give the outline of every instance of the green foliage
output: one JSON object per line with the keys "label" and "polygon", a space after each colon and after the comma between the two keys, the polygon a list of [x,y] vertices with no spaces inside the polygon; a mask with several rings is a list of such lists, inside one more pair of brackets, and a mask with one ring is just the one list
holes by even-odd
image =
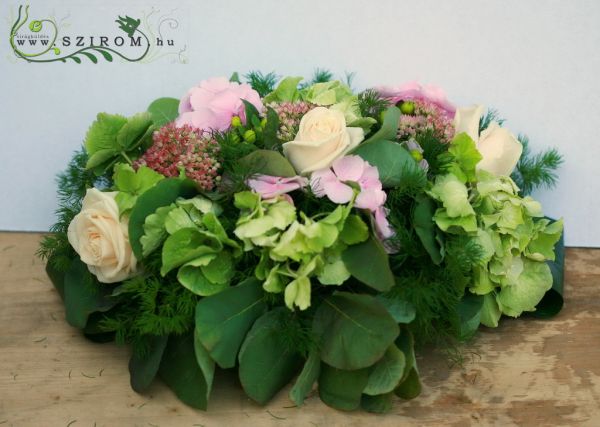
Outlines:
{"label": "green foliage", "polygon": [[442,155],[448,151],[449,144],[439,139],[432,130],[425,131],[427,132],[417,134],[415,137],[416,142],[420,145],[423,150],[423,158],[429,163],[428,175],[431,179],[440,174],[448,168],[449,164],[452,160],[452,157]]}
{"label": "green foliage", "polygon": [[492,122],[497,122],[501,127],[505,121],[505,120],[500,117],[498,111],[495,109],[488,109],[485,114],[480,118],[479,129],[480,134],[483,130],[487,129]]}
{"label": "green foliage", "polygon": [[369,376],[369,369],[367,368],[352,370],[344,370],[335,368],[323,363],[321,369],[319,379],[319,396],[324,403],[336,409],[351,411],[360,407],[362,392],[367,384]]}
{"label": "green foliage", "polygon": [[273,72],[271,72],[264,74],[260,71],[253,70],[244,76],[248,84],[250,84],[252,88],[258,92],[261,97],[263,97],[274,90],[276,84],[279,79],[279,76]]}
{"label": "green foliage", "polygon": [[371,366],[380,359],[399,334],[398,326],[385,307],[374,298],[368,295],[353,294],[345,292],[337,292],[323,300],[314,317],[313,328],[320,341],[321,359],[330,366],[340,369],[355,370]]}
{"label": "green foliage", "polygon": [[532,154],[529,144],[529,138],[520,134],[518,138],[523,147],[523,152],[512,175],[512,178],[520,189],[522,195],[528,195],[534,190],[541,187],[552,188],[556,185],[558,178],[557,171],[563,162],[563,157],[556,149],[552,148],[536,154]]}
{"label": "green foliage", "polygon": [[162,358],[159,370],[159,375],[163,380],[175,393],[181,401],[190,406],[199,409],[206,410],[210,393],[210,388],[212,384],[212,370],[209,374],[210,381],[208,381],[197,358],[198,355],[195,350],[194,336],[191,331],[186,334],[181,336],[174,335],[170,336]]}
{"label": "green foliage", "polygon": [[147,110],[150,114],[153,122],[156,127],[160,127],[174,121],[178,117],[179,113],[178,109],[180,101],[174,98],[159,98],[152,102],[149,106]]}
{"label": "green foliage", "polygon": [[394,284],[394,277],[390,268],[388,258],[386,253],[380,242],[372,236],[364,242],[349,247],[342,253],[342,258],[346,267],[352,276],[374,289],[383,292],[389,290]]}
{"label": "green foliage", "polygon": [[115,114],[99,113],[87,132],[84,144],[89,157],[86,164],[86,168],[94,171],[98,176],[108,172],[116,162],[120,160],[131,164],[133,159],[138,158],[151,143],[154,127],[151,113],[143,112],[128,118]]}
{"label": "green foliage", "polygon": [[313,385],[318,378],[320,373],[321,361],[317,350],[311,351],[306,360],[303,368],[289,393],[289,397],[297,406],[301,406],[312,389]]}
{"label": "green foliage", "polygon": [[284,340],[280,332],[284,317],[288,317],[288,310],[284,307],[279,307],[264,314],[258,318],[248,333],[239,352],[239,375],[240,381],[247,395],[254,400],[261,404],[265,404],[285,385],[294,377],[302,362],[300,355]]}
{"label": "green foliage", "polygon": [[368,89],[358,94],[358,106],[363,117],[371,117],[378,120],[386,109],[390,106],[390,101],[382,97],[378,91],[374,89]]}
{"label": "green foliage", "polygon": [[133,390],[140,393],[148,389],[158,372],[161,360],[168,341],[168,336],[157,336],[147,335],[146,342],[147,351],[143,353],[139,352],[134,352],[129,362],[130,382]]}
{"label": "green foliage", "polygon": [[322,68],[316,68],[313,73],[313,75],[310,81],[307,85],[309,86],[318,83],[324,83],[333,80],[333,73],[329,70]]}
{"label": "green foliage", "polygon": [[256,319],[264,313],[266,308],[260,283],[253,279],[249,279],[237,286],[229,288],[217,294],[202,299],[197,305],[195,318],[196,322],[196,336],[218,365],[223,368],[230,368],[234,366],[237,358],[238,352],[248,331]]}
{"label": "green foliage", "polygon": [[[352,153],[358,155],[378,169],[381,182],[385,188],[402,187],[408,192],[412,192],[409,186],[417,187],[423,188],[426,182],[425,177],[425,173],[418,165],[414,159],[403,146],[397,143],[389,140],[379,139],[374,139],[384,128],[383,126],[380,131],[371,138],[371,142],[366,142],[358,146]],[[404,176],[408,177],[408,186],[404,182]]]}
{"label": "green foliage", "polygon": [[119,305],[105,316],[101,324],[102,330],[109,332],[114,332],[117,343],[133,343],[141,353],[148,352],[146,336],[164,336],[172,334],[182,334],[190,330],[194,324],[194,312],[198,297],[184,288],[171,275],[164,278],[151,274],[131,278],[115,289],[113,293],[119,301]]}

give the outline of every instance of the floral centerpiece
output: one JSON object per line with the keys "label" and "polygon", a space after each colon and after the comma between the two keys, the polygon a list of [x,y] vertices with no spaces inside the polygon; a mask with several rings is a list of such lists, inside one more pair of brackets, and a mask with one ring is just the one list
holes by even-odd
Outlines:
{"label": "floral centerpiece", "polygon": [[182,99],[162,98],[151,103],[147,111],[130,117],[100,112],[90,127],[83,145],[59,179],[59,220],[42,243],[40,253],[47,261],[47,271],[64,301],[67,321],[95,341],[113,340],[133,346],[129,367],[132,389],[143,393],[158,375],[186,404],[206,410],[216,369],[235,369],[246,395],[263,405],[291,381],[290,400],[300,406],[316,384],[322,401],[337,409],[382,412],[390,409],[395,395],[406,400],[418,396],[421,386],[415,351],[428,343],[450,353],[474,336],[480,325],[495,328],[504,316],[552,316],[562,306],[562,222],[544,218],[541,205],[527,194],[538,185],[553,185],[561,158],[554,149],[532,156],[525,137],[515,137],[492,110],[484,113],[482,106],[456,108],[439,88],[412,83],[357,92],[321,70],[312,81],[252,72],[242,84],[238,77],[209,79],[190,89]]}

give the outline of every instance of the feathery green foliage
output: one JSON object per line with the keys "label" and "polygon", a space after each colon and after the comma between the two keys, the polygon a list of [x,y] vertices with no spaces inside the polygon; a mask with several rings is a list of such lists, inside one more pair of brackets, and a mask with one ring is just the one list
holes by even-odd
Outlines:
{"label": "feathery green foliage", "polygon": [[492,122],[497,122],[501,127],[504,122],[504,119],[500,118],[498,111],[495,109],[488,109],[485,114],[481,117],[479,125],[479,132],[481,132],[487,128]]}
{"label": "feathery green foliage", "polygon": [[523,152],[512,175],[512,178],[520,189],[522,195],[528,195],[534,190],[540,187],[551,188],[555,186],[558,179],[557,171],[563,162],[563,156],[554,148],[548,149],[540,153],[532,154],[529,144],[529,139],[524,135],[519,135],[518,139],[521,143],[523,147]]}
{"label": "feathery green foliage", "polygon": [[376,120],[380,120],[381,114],[390,106],[390,101],[382,97],[378,91],[374,89],[368,89],[358,94],[358,105],[362,116],[375,118]]}
{"label": "feathery green foliage", "polygon": [[451,160],[451,157],[441,155],[447,152],[450,144],[445,143],[435,136],[434,131],[430,130],[429,131],[416,135],[415,140],[420,145],[423,150],[423,158],[429,163],[428,176],[431,179],[441,173],[448,165]]}
{"label": "feathery green foliage", "polygon": [[326,69],[316,68],[310,81],[309,85],[311,85],[317,83],[322,83],[327,82],[333,80],[333,73],[330,71]]}
{"label": "feathery green foliage", "polygon": [[273,91],[279,79],[279,76],[273,72],[270,72],[264,75],[261,71],[253,70],[244,76],[247,82],[252,88],[258,92],[261,97],[265,96],[269,93]]}
{"label": "feathery green foliage", "polygon": [[176,280],[169,277],[163,279],[153,275],[146,275],[132,278],[124,282],[115,292],[122,302],[110,312],[106,314],[100,323],[101,329],[106,332],[114,332],[117,343],[137,343],[143,341],[144,337],[148,335],[162,336],[172,334],[181,334],[189,330],[194,325],[194,312],[198,297],[179,284]]}

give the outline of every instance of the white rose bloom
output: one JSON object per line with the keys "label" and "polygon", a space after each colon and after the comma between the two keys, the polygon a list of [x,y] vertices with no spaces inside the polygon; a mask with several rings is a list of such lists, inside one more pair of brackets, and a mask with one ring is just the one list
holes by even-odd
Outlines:
{"label": "white rose bloom", "polygon": [[500,127],[498,123],[492,122],[479,136],[479,123],[483,110],[483,106],[474,106],[472,107],[460,108],[456,110],[454,121],[455,130],[457,134],[464,132],[468,134],[475,142],[478,150],[481,154],[483,158],[477,165],[477,169],[488,171],[496,175],[510,176],[516,165],[522,153],[522,145],[513,134],[506,129]]}
{"label": "white rose bloom", "polygon": [[342,156],[355,147],[365,138],[363,128],[347,127],[343,112],[322,107],[316,107],[304,115],[301,120],[298,132],[294,140],[283,144],[284,153],[299,174],[306,175],[316,170],[328,167],[336,159]]}
{"label": "white rose bloom", "polygon": [[137,261],[129,244],[127,219],[119,219],[119,210],[115,200],[116,192],[102,192],[94,188],[87,190],[86,195],[83,200],[81,212],[76,215],[68,227],[68,240],[92,274],[94,274],[100,282],[107,283],[119,282],[135,275]]}

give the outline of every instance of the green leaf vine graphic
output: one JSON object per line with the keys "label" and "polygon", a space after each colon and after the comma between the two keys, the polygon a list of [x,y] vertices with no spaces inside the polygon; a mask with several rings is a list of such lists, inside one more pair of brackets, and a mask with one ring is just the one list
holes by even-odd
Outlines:
{"label": "green leaf vine graphic", "polygon": [[[139,29],[140,19],[134,19],[128,16],[123,17],[119,16],[116,22],[121,30],[123,30],[129,37],[133,37],[135,33],[138,33],[146,39],[146,47],[143,53],[137,57],[131,58],[112,48],[104,46],[91,45],[82,48],[68,55],[60,56],[61,52],[59,48],[55,46],[58,35],[58,28],[54,20],[50,19],[33,20],[29,23],[28,28],[31,33],[38,33],[47,25],[51,28],[52,32],[51,41],[47,44],[47,48],[41,52],[33,53],[26,53],[20,50],[15,42],[18,31],[29,21],[29,5],[24,6],[20,5],[18,9],[18,16],[11,29],[9,41],[11,46],[17,57],[33,63],[61,62],[66,63],[69,59],[78,64],[82,64],[82,58],[88,58],[93,64],[98,64],[98,53],[108,62],[112,62],[114,57],[117,56],[129,62],[137,62],[144,58],[147,54],[150,48],[150,41],[144,32]],[[50,59],[43,55],[53,50],[55,57]]]}

